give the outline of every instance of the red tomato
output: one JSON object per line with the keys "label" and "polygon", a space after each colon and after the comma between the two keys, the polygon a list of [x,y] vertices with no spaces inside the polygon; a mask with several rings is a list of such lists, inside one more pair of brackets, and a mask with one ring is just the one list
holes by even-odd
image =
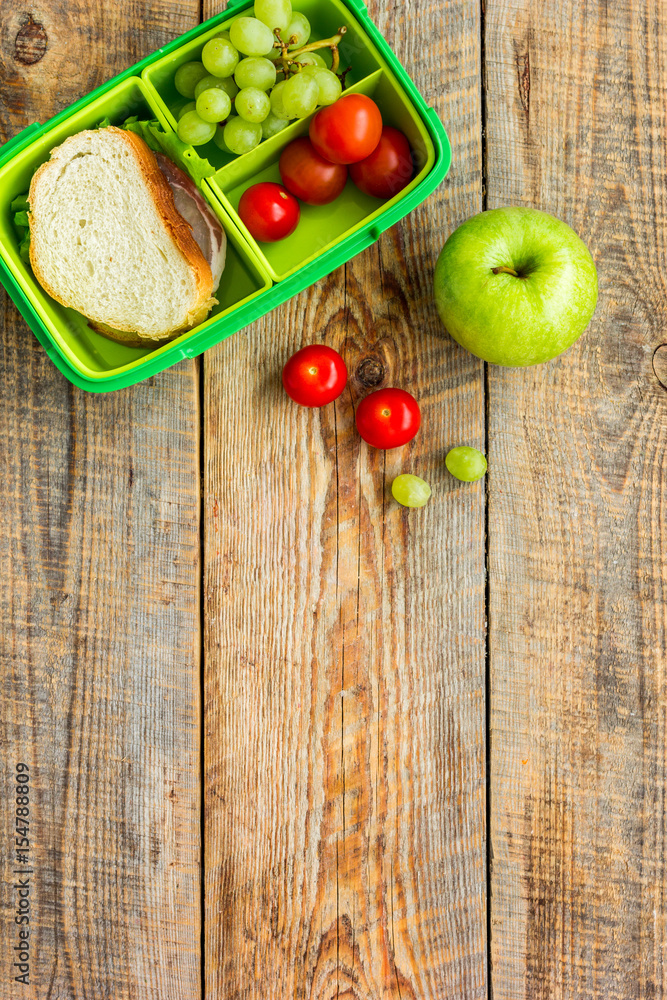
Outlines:
{"label": "red tomato", "polygon": [[300,209],[297,201],[283,186],[272,182],[261,182],[250,187],[244,192],[240,200],[238,211],[240,218],[252,236],[260,242],[276,242],[289,236],[295,230],[300,218]]}
{"label": "red tomato", "polygon": [[349,94],[340,98],[332,105],[321,108],[312,119],[310,126],[310,138],[315,148],[320,155],[334,163],[350,164],[364,159],[372,153],[380,140],[382,129],[382,118],[377,105],[369,98],[362,94]]}
{"label": "red tomato", "polygon": [[380,140],[373,152],[362,161],[352,164],[350,168],[350,176],[357,187],[366,194],[383,199],[391,198],[408,184],[413,174],[413,165],[409,143],[403,133],[390,126],[384,126]]}
{"label": "red tomato", "polygon": [[370,394],[363,399],[356,410],[356,424],[361,437],[370,445],[379,449],[390,449],[402,446],[414,438],[420,428],[421,416],[419,407],[415,399],[410,393],[398,388],[383,388]]}
{"label": "red tomato", "polygon": [[341,356],[328,346],[316,344],[302,348],[289,359],[283,370],[282,379],[285,390],[292,399],[301,405],[311,407],[320,407],[336,399],[342,392],[347,382],[347,368]]}
{"label": "red tomato", "polygon": [[286,147],[280,157],[279,166],[281,177],[286,188],[295,196],[308,204],[315,205],[328,204],[340,195],[347,181],[348,171],[345,165],[326,160],[317,152],[308,138],[304,137],[295,140]]}

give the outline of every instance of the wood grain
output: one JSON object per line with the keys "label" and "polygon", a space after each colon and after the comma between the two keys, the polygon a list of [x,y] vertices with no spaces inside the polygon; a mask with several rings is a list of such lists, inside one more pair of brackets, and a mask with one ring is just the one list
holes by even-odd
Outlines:
{"label": "wood grain", "polygon": [[[420,28],[430,33],[426,50],[409,9],[373,6],[372,15],[450,129],[458,167],[437,195],[360,257],[265,319],[205,355],[205,740],[206,996],[211,1000],[283,997],[430,1000],[486,997],[485,929],[484,648],[484,487],[456,488],[444,469],[444,451],[460,440],[484,445],[482,366],[444,337],[431,300],[432,271],[438,250],[453,227],[481,206],[481,172],[478,9],[474,3],[456,2],[419,9]],[[423,431],[411,446],[385,454],[363,446],[354,429],[354,406],[373,387],[395,383],[414,391],[423,407]],[[305,343],[320,340],[342,351],[353,377],[337,403],[317,412],[291,405],[279,382],[286,357]],[[413,470],[431,481],[435,497],[423,511],[402,510],[391,499],[390,484],[397,472]]]}
{"label": "wood grain", "polygon": [[652,366],[655,349],[664,343],[667,318],[664,272],[667,213],[667,159],[664,139],[667,98],[667,4],[630,0],[622,4],[491,0],[486,9],[488,205],[529,204],[560,215],[588,241],[600,271],[600,302],[588,334],[563,358],[530,371],[489,369],[489,489],[491,710],[492,983],[494,1000],[585,998],[664,998],[667,994],[665,875],[666,712],[665,607],[666,552],[664,486],[667,415],[665,395]]}
{"label": "wood grain", "polygon": [[[4,295],[0,300],[0,421],[2,474],[0,478],[0,734],[2,787],[0,825],[3,891],[0,895],[0,996],[51,1000],[194,1000],[201,995],[200,938],[199,631],[199,413],[197,369],[190,361],[134,389],[103,396],[87,396],[63,380]],[[141,55],[198,22],[199,4],[48,3],[2,11],[0,90],[1,125],[6,137],[34,119],[43,120]],[[30,767],[31,913],[30,986],[15,982],[12,964],[19,927],[15,924],[14,773],[18,761]],[[46,52],[28,64],[24,57],[39,54],[39,37],[25,36],[16,50],[15,37],[30,11],[46,31]]]}

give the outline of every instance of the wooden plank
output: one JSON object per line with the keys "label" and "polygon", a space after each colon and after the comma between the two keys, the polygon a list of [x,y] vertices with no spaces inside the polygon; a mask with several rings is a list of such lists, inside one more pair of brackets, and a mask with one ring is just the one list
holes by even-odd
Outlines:
{"label": "wooden plank", "polygon": [[[484,489],[456,486],[444,470],[444,449],[462,440],[484,445],[483,366],[444,337],[431,300],[432,269],[449,230],[481,207],[479,8],[470,2],[441,2],[420,11],[418,24],[406,8],[372,5],[372,14],[451,132],[458,168],[438,194],[351,264],[205,356],[205,963],[207,1000],[325,997],[476,1000],[486,995],[485,924],[484,655]],[[383,455],[360,445],[353,423],[354,406],[377,380],[415,391],[423,408],[423,431],[410,447]],[[290,403],[280,387],[280,369],[294,349],[322,340],[343,352],[352,376],[349,391],[323,411],[306,411]],[[391,500],[390,483],[400,470],[416,470],[433,484],[434,500],[420,513],[402,510]]]}
{"label": "wooden plank", "polygon": [[[189,361],[135,389],[92,397],[72,387],[54,368],[4,295],[0,304],[0,436],[3,442],[0,487],[0,646],[1,844],[3,891],[0,895],[0,996],[46,1000],[194,1000],[201,995],[200,943],[199,630],[199,432],[198,373]],[[22,8],[3,16],[1,92],[2,126],[7,136],[34,119],[43,120],[135,59],[199,21],[198,3],[67,5],[51,0],[38,9],[48,43],[42,60],[25,65],[13,59]],[[14,775],[18,764],[28,765],[30,777],[29,866],[16,858]],[[12,886],[27,876],[30,890],[29,987],[14,980],[19,927],[14,921],[19,894]],[[18,51],[33,52],[24,38]]]}
{"label": "wooden plank", "polygon": [[489,207],[515,203],[545,208],[569,222],[589,243],[600,272],[600,300],[596,318],[585,338],[560,360],[528,371],[489,369],[489,528],[490,548],[492,952],[494,998],[658,998],[667,995],[665,880],[666,711],[664,459],[667,430],[665,396],[651,369],[654,350],[665,340],[664,264],[667,224],[667,160],[663,134],[667,101],[667,5],[634,0],[614,5],[570,1],[542,4],[528,0],[490,0],[486,12]]}

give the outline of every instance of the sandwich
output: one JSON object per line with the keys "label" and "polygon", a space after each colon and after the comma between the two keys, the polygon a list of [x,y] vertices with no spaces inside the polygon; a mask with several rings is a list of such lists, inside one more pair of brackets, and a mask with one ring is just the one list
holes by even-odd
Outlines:
{"label": "sandwich", "polygon": [[215,297],[225,266],[227,236],[194,182],[164,151],[152,149],[137,131],[110,126],[81,132],[63,141],[33,176],[28,196],[29,260],[36,278],[50,297],[84,315],[96,331],[132,347],[165,342],[203,322],[217,302]]}

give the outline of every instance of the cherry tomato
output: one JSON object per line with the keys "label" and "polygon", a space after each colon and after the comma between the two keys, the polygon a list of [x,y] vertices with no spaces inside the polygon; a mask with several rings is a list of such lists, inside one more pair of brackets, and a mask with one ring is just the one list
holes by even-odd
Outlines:
{"label": "cherry tomato", "polygon": [[413,165],[409,143],[403,133],[390,126],[384,126],[380,140],[373,152],[363,160],[350,165],[350,176],[357,187],[366,194],[383,199],[391,198],[408,184],[413,174]]}
{"label": "cherry tomato", "polygon": [[240,218],[252,236],[260,242],[274,242],[284,239],[293,233],[299,221],[300,211],[298,203],[291,193],[279,184],[271,182],[262,182],[249,187],[243,194],[240,200],[238,211]]}
{"label": "cherry tomato", "polygon": [[280,157],[279,166],[281,177],[286,188],[295,196],[308,204],[315,205],[328,204],[340,195],[347,181],[348,171],[345,165],[331,162],[320,155],[306,136],[295,140],[286,147]]}
{"label": "cherry tomato", "polygon": [[374,101],[362,94],[349,94],[340,98],[332,105],[321,108],[312,119],[310,126],[310,138],[316,150],[320,155],[334,163],[348,164],[363,160],[371,154],[380,140],[382,129],[382,120],[380,112]]}
{"label": "cherry tomato", "polygon": [[347,382],[347,368],[341,356],[333,349],[325,345],[317,344],[303,347],[289,359],[283,370],[282,379],[285,390],[292,399],[301,405],[311,407],[320,407],[336,399],[342,392]]}
{"label": "cherry tomato", "polygon": [[363,399],[356,410],[356,424],[361,437],[370,445],[379,449],[390,449],[402,446],[414,438],[419,429],[421,421],[420,409],[415,399],[410,393],[398,388],[383,388],[370,394]]}

